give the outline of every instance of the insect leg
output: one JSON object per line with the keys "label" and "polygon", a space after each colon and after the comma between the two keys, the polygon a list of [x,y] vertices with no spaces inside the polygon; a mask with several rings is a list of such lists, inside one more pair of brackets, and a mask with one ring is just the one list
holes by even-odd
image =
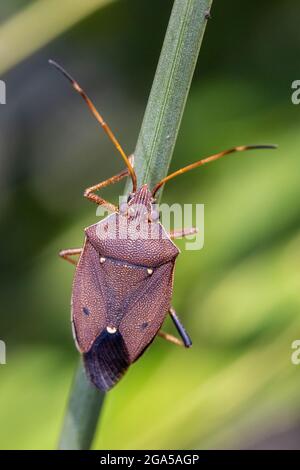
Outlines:
{"label": "insect leg", "polygon": [[170,334],[160,330],[157,335],[168,341],[176,345],[180,346],[184,346],[184,344],[181,340],[174,336]]}
{"label": "insect leg", "polygon": [[169,310],[169,313],[178,332],[182,339],[184,346],[188,348],[192,346],[192,341],[178,317],[172,306]]}
{"label": "insect leg", "polygon": [[181,340],[174,336],[165,332],[161,331],[158,332],[158,336],[159,336],[174,344],[188,348],[192,346],[192,342],[191,339],[180,321],[174,309],[172,307],[169,309],[169,313],[179,334],[182,339],[183,340]]}
{"label": "insect leg", "polygon": [[73,249],[68,249],[62,250],[59,252],[59,256],[66,260],[72,264],[76,265],[77,263],[78,262],[71,258],[70,257],[72,256],[81,254],[82,250],[82,248],[77,248]]}
{"label": "insect leg", "polygon": [[169,237],[172,239],[180,238],[198,233],[198,228],[196,227],[192,227],[190,228],[186,228],[179,230],[174,230],[169,233]]}
{"label": "insect leg", "polygon": [[[111,211],[114,212],[118,211],[118,207],[102,198],[94,192],[111,184],[114,184],[130,174],[127,168],[126,169],[106,180],[99,183],[88,188],[84,192],[84,197],[94,202],[99,205],[103,205],[104,206]],[[134,157],[132,154],[129,158],[130,163],[133,164]]]}

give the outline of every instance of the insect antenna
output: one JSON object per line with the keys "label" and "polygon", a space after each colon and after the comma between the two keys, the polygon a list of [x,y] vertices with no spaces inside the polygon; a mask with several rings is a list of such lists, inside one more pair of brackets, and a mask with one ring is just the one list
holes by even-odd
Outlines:
{"label": "insect antenna", "polygon": [[210,156],[188,165],[168,175],[155,185],[152,191],[152,196],[154,197],[158,190],[167,182],[175,177],[179,175],[187,172],[193,169],[218,159],[222,157],[231,153],[257,149],[273,149],[277,148],[277,145],[267,145],[263,144],[261,145],[247,145],[234,147],[216,154]]}
{"label": "insect antenna", "polygon": [[86,103],[88,107],[94,116],[108,136],[111,141],[115,147],[121,155],[125,163],[130,175],[132,182],[133,187],[132,191],[136,193],[137,184],[137,180],[135,172],[127,156],[124,151],[119,142],[108,125],[104,120],[88,96],[80,86],[78,83],[63,67],[53,60],[50,59],[48,62],[52,65],[64,75],[70,82],[75,91],[77,91],[82,97]]}

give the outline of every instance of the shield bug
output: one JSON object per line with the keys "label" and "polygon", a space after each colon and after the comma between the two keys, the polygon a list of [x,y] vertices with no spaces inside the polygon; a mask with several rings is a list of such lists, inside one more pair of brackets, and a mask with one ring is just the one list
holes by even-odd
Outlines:
{"label": "shield bug", "polygon": [[[154,206],[156,194],[165,183],[178,175],[234,152],[263,148],[274,148],[274,145],[261,145],[239,146],[213,155],[198,161],[178,170],[164,178],[151,189],[146,184],[138,188],[132,157],[127,156],[113,133],[82,88],[60,65],[53,61],[48,61],[53,65],[70,81],[73,87],[82,97],[90,110],[123,158],[126,168],[119,174],[86,189],[83,195],[88,199],[110,210],[111,214],[99,222],[86,228],[83,248],[62,250],[59,255],[76,266],[72,292],[71,316],[74,339],[78,350],[82,355],[87,374],[94,385],[102,390],[109,390],[118,382],[129,366],[141,356],[154,339],[158,335],[173,343],[189,348],[193,344],[171,304],[174,268],[179,251],[172,240],[195,233],[198,229],[192,228],[167,233],[159,220],[158,213]],[[132,190],[125,205],[117,207],[96,194],[98,190],[117,182],[129,175],[132,181]],[[160,330],[168,313],[172,319],[181,339]],[[74,255],[79,255],[79,259],[75,262]]]}

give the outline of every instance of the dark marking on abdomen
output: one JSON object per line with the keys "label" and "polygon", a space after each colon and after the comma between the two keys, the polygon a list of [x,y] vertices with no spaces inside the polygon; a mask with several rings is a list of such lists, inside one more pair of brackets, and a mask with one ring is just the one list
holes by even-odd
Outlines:
{"label": "dark marking on abdomen", "polygon": [[95,386],[101,390],[106,391],[113,387],[120,379],[127,369],[130,364],[128,352],[121,333],[117,331],[113,334],[109,333],[104,329],[94,342],[91,348],[88,352],[83,354],[84,364],[88,375]]}
{"label": "dark marking on abdomen", "polygon": [[90,312],[88,308],[87,307],[83,307],[83,309],[82,309],[84,314],[87,316],[91,315],[90,314]]}

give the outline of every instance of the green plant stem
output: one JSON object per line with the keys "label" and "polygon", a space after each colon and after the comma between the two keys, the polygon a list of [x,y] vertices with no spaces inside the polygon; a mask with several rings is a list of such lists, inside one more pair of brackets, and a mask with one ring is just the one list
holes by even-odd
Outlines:
{"label": "green plant stem", "polygon": [[[138,185],[147,183],[151,188],[167,174],[189,90],[202,41],[207,21],[206,17],[211,8],[212,0],[175,0],[173,7],[150,94],[135,151],[135,160],[134,165],[138,180]],[[128,184],[127,191],[131,188]]]}
{"label": "green plant stem", "polygon": [[105,394],[96,389],[87,378],[85,371],[81,360],[75,375],[67,408],[62,429],[59,445],[59,449],[72,450],[89,449],[93,439],[98,420],[99,414],[104,402]]}
{"label": "green plant stem", "polygon": [[[195,67],[207,21],[206,16],[210,9],[213,0],[175,0],[152,87],[135,151],[135,160],[134,165],[139,185],[146,183],[151,187],[167,174]],[[97,423],[104,401],[104,394],[95,389],[88,381],[84,372],[82,363],[80,363],[73,385],[61,435],[59,449],[87,449],[91,445]],[[131,186],[128,181],[125,192],[130,192]]]}

